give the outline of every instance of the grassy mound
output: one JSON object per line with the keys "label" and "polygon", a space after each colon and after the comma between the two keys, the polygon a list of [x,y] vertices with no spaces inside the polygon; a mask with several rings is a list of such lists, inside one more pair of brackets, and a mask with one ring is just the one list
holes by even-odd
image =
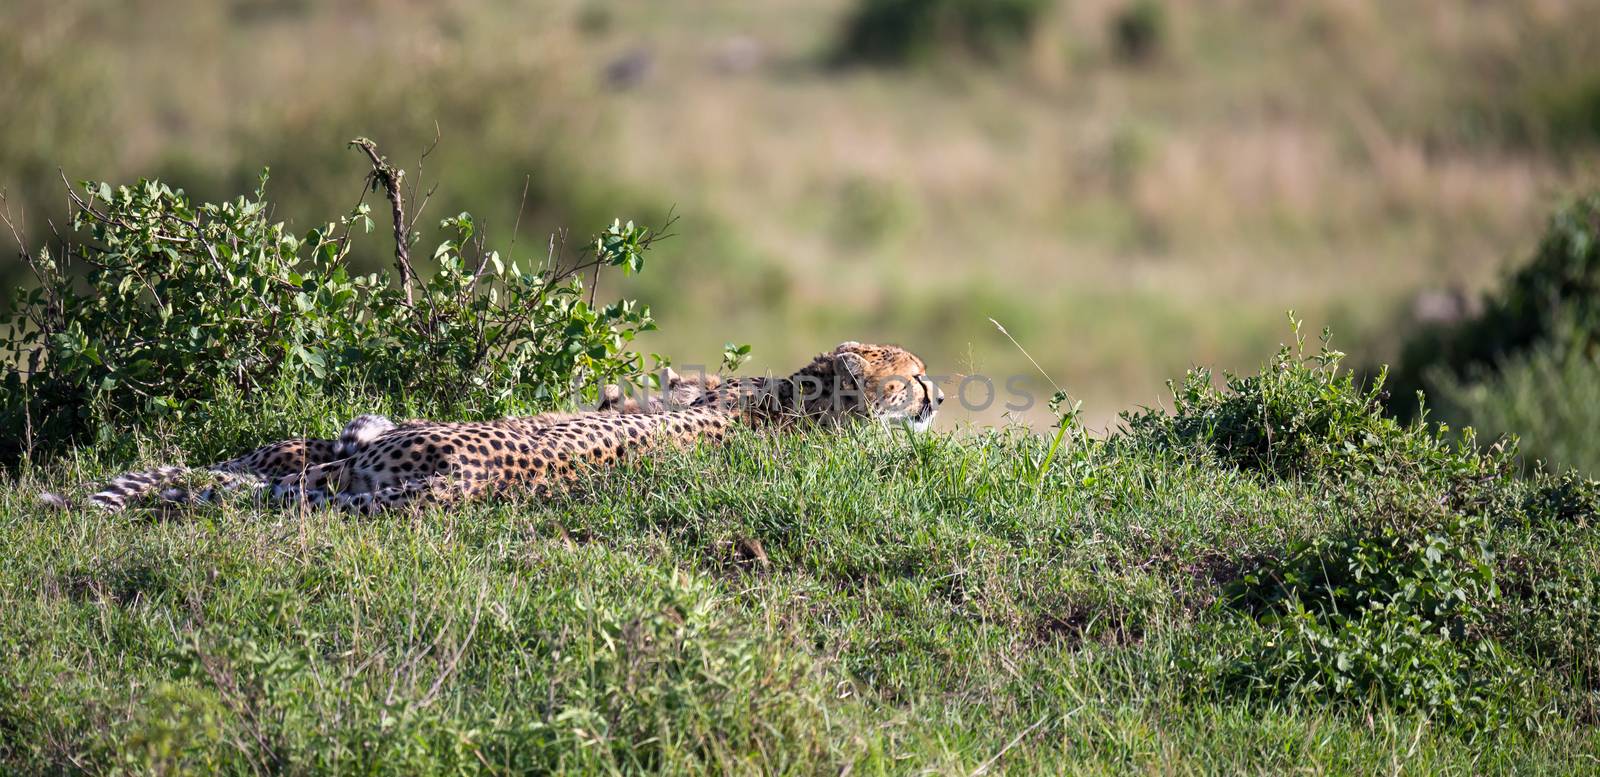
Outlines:
{"label": "grassy mound", "polygon": [[[498,504],[373,519],[270,513],[227,505],[165,518],[42,512],[28,505],[31,491],[104,471],[97,457],[26,473],[0,496],[0,761],[4,771],[565,772],[941,772],[1165,769],[1372,772],[1403,761],[1425,771],[1581,771],[1596,758],[1600,699],[1597,484],[1577,478],[1515,477],[1508,450],[1479,451],[1385,417],[1328,352],[1284,351],[1259,373],[1217,387],[1197,373],[1177,389],[1173,412],[1144,412],[1104,441],[1071,433],[1060,446],[1019,430],[913,437],[876,428],[778,438],[748,433],[726,447],[659,457],[592,480],[551,503]],[[332,423],[295,406],[313,431]]]}

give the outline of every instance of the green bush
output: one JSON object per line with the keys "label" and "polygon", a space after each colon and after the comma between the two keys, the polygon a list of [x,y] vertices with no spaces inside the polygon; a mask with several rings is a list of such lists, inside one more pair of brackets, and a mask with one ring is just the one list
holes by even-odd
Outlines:
{"label": "green bush", "polygon": [[947,53],[996,61],[1028,41],[1050,6],[1048,0],[861,0],[847,18],[836,42],[835,58],[842,62],[901,65],[929,60]]}
{"label": "green bush", "polygon": [[1284,349],[1257,375],[1231,378],[1219,389],[1205,370],[1194,370],[1174,392],[1174,412],[1147,411],[1128,417],[1128,438],[1112,443],[1175,452],[1221,463],[1277,481],[1308,483],[1325,492],[1332,525],[1248,560],[1221,596],[1224,606],[1247,614],[1229,652],[1192,658],[1192,670],[1205,692],[1244,693],[1382,705],[1448,719],[1473,729],[1515,723],[1504,712],[1504,699],[1527,695],[1540,655],[1518,654],[1502,646],[1512,635],[1492,629],[1500,595],[1491,543],[1497,526],[1587,521],[1594,511],[1593,482],[1569,479],[1523,487],[1513,476],[1514,445],[1498,445],[1481,452],[1471,435],[1453,442],[1428,423],[1402,423],[1385,413],[1382,376],[1367,387],[1339,366],[1344,354],[1329,349],[1325,332],[1321,349],[1308,354],[1303,339]]}
{"label": "green bush", "polygon": [[1426,393],[1435,417],[1497,435],[1519,435],[1525,453],[1561,466],[1576,466],[1597,472],[1600,456],[1587,431],[1600,421],[1600,403],[1595,402],[1596,376],[1600,374],[1600,192],[1572,202],[1555,213],[1531,261],[1508,277],[1501,287],[1485,296],[1482,313],[1456,324],[1428,327],[1409,338],[1393,375],[1391,409],[1403,417],[1418,413],[1417,392]]}
{"label": "green bush", "polygon": [[1434,389],[1442,378],[1477,379],[1503,364],[1540,346],[1554,348],[1574,356],[1600,357],[1600,234],[1600,192],[1572,202],[1554,214],[1532,260],[1509,277],[1500,289],[1485,296],[1483,313],[1454,325],[1428,328],[1408,341],[1393,377],[1398,409],[1415,411],[1415,391]]}
{"label": "green bush", "polygon": [[1170,383],[1174,405],[1172,413],[1150,410],[1124,416],[1132,440],[1165,448],[1184,450],[1202,449],[1235,465],[1284,477],[1331,476],[1345,478],[1361,474],[1395,474],[1406,472],[1454,483],[1492,475],[1506,466],[1502,451],[1490,456],[1478,456],[1471,442],[1457,446],[1442,441],[1420,424],[1405,425],[1385,413],[1383,404],[1385,379],[1381,375],[1364,387],[1353,371],[1340,370],[1346,354],[1329,348],[1326,330],[1319,350],[1310,354],[1295,322],[1296,347],[1285,346],[1257,376],[1227,376],[1224,387],[1217,387],[1208,368],[1190,370],[1180,385]]}
{"label": "green bush", "polygon": [[1529,522],[1558,531],[1576,525],[1580,528],[1600,515],[1600,482],[1571,472],[1558,474],[1540,473],[1533,488],[1525,499],[1524,514]]}
{"label": "green bush", "polygon": [[1484,628],[1498,594],[1487,517],[1444,512],[1436,505],[1411,503],[1359,517],[1341,532],[1301,541],[1243,575],[1230,590],[1230,604],[1252,611],[1260,627],[1235,661],[1223,671],[1223,683],[1244,691],[1286,693],[1305,698],[1375,700],[1396,709],[1417,710],[1479,726],[1506,723],[1496,715],[1500,702],[1514,690],[1506,685],[1527,679],[1526,672],[1499,649]]}
{"label": "green bush", "polygon": [[9,460],[25,449],[60,445],[158,418],[195,420],[221,394],[248,397],[268,387],[289,385],[312,395],[358,390],[410,397],[425,407],[464,408],[487,415],[565,403],[595,390],[594,377],[635,376],[646,369],[630,345],[636,334],[654,328],[648,309],[628,300],[598,307],[584,282],[603,267],[639,272],[653,235],[632,223],[612,223],[579,259],[541,258],[531,266],[484,247],[467,212],[439,222],[445,236],[413,278],[395,279],[386,274],[354,275],[346,266],[352,243],[375,226],[366,206],[298,237],[271,220],[263,184],[251,195],[222,203],[194,203],[181,191],[153,180],[115,188],[106,183],[85,185],[71,224],[76,242],[29,259],[38,285],[18,291],[0,321],[7,325],[0,349],[13,357],[0,374],[5,393],[0,402],[0,450]]}

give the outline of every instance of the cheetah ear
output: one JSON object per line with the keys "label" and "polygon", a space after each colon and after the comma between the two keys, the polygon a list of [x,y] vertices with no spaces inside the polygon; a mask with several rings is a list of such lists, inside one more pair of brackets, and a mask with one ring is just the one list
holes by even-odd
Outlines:
{"label": "cheetah ear", "polygon": [[857,341],[844,341],[836,346],[833,352],[837,354],[841,352],[850,350],[861,347],[861,343]]}
{"label": "cheetah ear", "polygon": [[607,384],[600,390],[601,398],[600,409],[606,409],[615,406],[623,401],[623,389],[617,384]]}
{"label": "cheetah ear", "polygon": [[836,351],[833,360],[836,373],[841,373],[847,375],[859,386],[864,385],[865,381],[865,374],[868,366],[866,360],[858,354],[851,351]]}

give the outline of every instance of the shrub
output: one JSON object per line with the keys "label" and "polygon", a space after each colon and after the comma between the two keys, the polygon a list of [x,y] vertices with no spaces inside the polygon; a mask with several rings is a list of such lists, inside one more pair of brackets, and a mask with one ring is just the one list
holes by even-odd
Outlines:
{"label": "shrub", "polygon": [[1583,528],[1600,516],[1600,482],[1569,472],[1558,475],[1540,473],[1524,501],[1524,515],[1530,523],[1559,531],[1571,527]]}
{"label": "shrub", "polygon": [[1156,0],[1136,0],[1114,15],[1111,21],[1111,35],[1118,58],[1126,62],[1137,63],[1149,61],[1159,55],[1165,44],[1167,34],[1167,16],[1165,6]]}
{"label": "shrub", "polygon": [[1345,354],[1330,348],[1326,329],[1319,350],[1309,353],[1295,321],[1296,346],[1283,348],[1257,376],[1228,376],[1222,389],[1216,386],[1208,369],[1189,370],[1181,384],[1171,384],[1174,408],[1170,414],[1156,410],[1124,415],[1131,443],[1178,450],[1203,450],[1237,466],[1285,477],[1326,477],[1340,480],[1367,474],[1398,475],[1405,473],[1459,489],[1454,498],[1469,499],[1474,484],[1507,469],[1510,453],[1501,447],[1479,456],[1472,439],[1456,446],[1441,440],[1422,424],[1403,424],[1384,412],[1384,375],[1363,386],[1354,373],[1340,370]]}
{"label": "shrub", "polygon": [[1412,504],[1362,516],[1341,532],[1302,541],[1243,575],[1231,588],[1229,604],[1252,611],[1261,629],[1223,673],[1222,681],[1230,687],[1315,698],[1378,700],[1397,709],[1417,710],[1479,725],[1497,725],[1495,701],[1525,674],[1485,632],[1485,623],[1499,593],[1488,543],[1490,524],[1484,517],[1442,512],[1436,505]]}
{"label": "shrub", "polygon": [[583,277],[609,267],[637,273],[655,235],[631,223],[613,222],[578,260],[551,257],[530,268],[483,247],[469,213],[442,220],[443,239],[432,253],[431,270],[395,280],[387,274],[352,275],[345,265],[353,240],[374,227],[366,206],[297,237],[269,219],[264,176],[254,194],[224,203],[194,203],[181,191],[154,180],[123,187],[88,183],[75,199],[72,245],[28,259],[38,286],[17,292],[2,320],[7,327],[0,349],[14,356],[0,375],[6,394],[0,402],[0,449],[9,459],[42,443],[55,446],[155,418],[200,416],[221,393],[246,397],[268,386],[291,384],[311,394],[360,390],[409,396],[427,405],[496,413],[568,402],[595,387],[579,385],[588,378],[637,375],[646,367],[629,347],[636,334],[654,328],[648,309],[628,300],[597,307]]}
{"label": "shrub", "polygon": [[929,60],[944,54],[955,54],[995,61],[1029,40],[1049,7],[1048,0],[860,0],[854,10],[847,18],[836,44],[835,56],[839,61],[900,65]]}
{"label": "shrub", "polygon": [[1600,358],[1600,250],[1600,192],[1570,203],[1554,215],[1531,261],[1508,278],[1501,289],[1486,296],[1482,314],[1455,325],[1424,330],[1408,341],[1394,375],[1397,409],[1415,413],[1415,391],[1433,389],[1448,378],[1476,380],[1504,363],[1544,345],[1572,357]]}
{"label": "shrub", "polygon": [[1266,478],[1307,484],[1326,494],[1327,529],[1291,539],[1278,549],[1252,556],[1226,587],[1221,606],[1249,617],[1232,623],[1232,652],[1192,657],[1191,671],[1206,693],[1244,693],[1385,706],[1445,718],[1472,730],[1513,724],[1503,700],[1528,695],[1541,656],[1506,649],[1508,635],[1495,630],[1502,609],[1492,540],[1500,527],[1586,521],[1593,510],[1592,483],[1570,479],[1527,485],[1513,477],[1514,446],[1498,445],[1481,452],[1471,435],[1454,442],[1426,422],[1401,423],[1383,410],[1382,375],[1368,387],[1339,367],[1343,354],[1328,348],[1326,332],[1320,349],[1308,354],[1303,338],[1283,349],[1257,376],[1231,377],[1219,389],[1204,370],[1193,371],[1173,391],[1175,409],[1127,416],[1128,435],[1111,443],[1147,447],[1211,459]]}
{"label": "shrub", "polygon": [[1436,415],[1458,426],[1470,426],[1499,435],[1519,434],[1526,453],[1559,466],[1580,467],[1593,473],[1600,464],[1600,455],[1587,432],[1597,421],[1594,378],[1600,373],[1600,192],[1569,203],[1554,215],[1531,261],[1508,277],[1499,289],[1486,295],[1481,314],[1455,324],[1424,329],[1408,339],[1394,374],[1395,389],[1390,409],[1403,417],[1418,413],[1417,392],[1426,392]]}

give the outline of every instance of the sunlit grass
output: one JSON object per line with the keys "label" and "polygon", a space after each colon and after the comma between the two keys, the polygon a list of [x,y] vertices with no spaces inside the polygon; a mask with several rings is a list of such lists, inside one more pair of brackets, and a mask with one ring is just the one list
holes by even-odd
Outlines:
{"label": "sunlit grass", "polygon": [[[208,437],[265,426],[327,433],[351,406],[330,402],[239,408],[166,438],[168,445],[111,447],[26,472],[0,489],[0,767],[25,771],[434,772],[901,773],[1171,771],[1372,773],[1403,764],[1410,772],[1583,772],[1594,758],[1594,565],[1600,557],[1592,482],[1525,480],[1378,414],[1333,373],[1290,360],[1264,374],[1269,415],[1254,393],[1191,405],[1179,426],[1148,420],[1121,434],[1060,445],[1020,428],[911,436],[875,425],[783,435],[744,433],[723,447],[661,452],[545,500],[519,499],[365,518],[256,508],[237,501],[180,512],[51,512],[32,504],[33,494],[203,446]],[[1279,591],[1267,572],[1341,537],[1370,543],[1438,518],[1441,504],[1479,516],[1484,545],[1444,546],[1489,555],[1500,591],[1463,604],[1484,618],[1458,649],[1493,643],[1513,674],[1468,678],[1490,701],[1483,718],[1423,712],[1361,691],[1269,684],[1287,626],[1239,599],[1239,590]],[[1382,670],[1403,683],[1437,669],[1401,664]]]}

